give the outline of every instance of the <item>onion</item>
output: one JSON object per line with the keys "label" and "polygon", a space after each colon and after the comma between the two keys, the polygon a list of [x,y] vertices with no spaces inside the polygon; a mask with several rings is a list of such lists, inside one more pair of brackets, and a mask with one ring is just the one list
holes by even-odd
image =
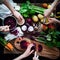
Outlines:
{"label": "onion", "polygon": [[22,28],[23,31],[26,31],[27,30],[27,26],[25,25],[23,25]]}
{"label": "onion", "polygon": [[27,18],[26,20],[26,24],[27,23],[31,25],[32,23],[32,19],[31,18]]}
{"label": "onion", "polygon": [[34,30],[33,26],[30,26],[28,29],[29,32],[32,32]]}

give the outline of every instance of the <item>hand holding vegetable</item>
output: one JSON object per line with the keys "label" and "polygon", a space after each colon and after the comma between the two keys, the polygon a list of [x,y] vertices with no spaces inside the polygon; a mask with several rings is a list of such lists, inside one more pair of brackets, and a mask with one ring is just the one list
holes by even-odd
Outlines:
{"label": "hand holding vegetable", "polygon": [[13,13],[16,18],[18,19],[18,23],[20,24],[24,24],[23,20],[24,22],[24,18],[23,17],[19,12],[15,11]]}
{"label": "hand holding vegetable", "polygon": [[9,27],[11,26],[0,26],[0,31],[4,32],[8,32],[9,31]]}
{"label": "hand holding vegetable", "polygon": [[44,23],[47,24],[58,23],[60,23],[60,21],[59,21],[55,18],[48,18],[48,23]]}
{"label": "hand holding vegetable", "polygon": [[33,46],[33,44],[30,44],[27,48],[25,52],[20,56],[14,59],[15,60],[20,60],[27,57],[31,54],[32,54],[34,50],[31,50],[31,49]]}

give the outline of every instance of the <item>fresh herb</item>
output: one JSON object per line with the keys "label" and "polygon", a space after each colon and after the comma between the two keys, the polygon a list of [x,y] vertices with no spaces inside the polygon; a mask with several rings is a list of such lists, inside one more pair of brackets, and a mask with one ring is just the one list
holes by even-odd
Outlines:
{"label": "fresh herb", "polygon": [[42,34],[44,36],[44,34],[45,34],[45,36],[46,38],[42,38],[40,37],[38,38],[38,41],[40,41],[41,42],[42,41],[43,43],[46,44],[47,46],[49,46],[49,47],[60,47],[60,41],[59,40],[60,39],[60,32],[56,30],[53,29],[50,29],[47,31],[47,34],[45,34],[45,31],[44,34]]}
{"label": "fresh herb", "polygon": [[18,11],[25,17],[29,17],[30,14],[30,16],[35,14],[36,13],[44,14],[44,11],[45,9],[41,7],[36,6],[32,4],[28,1],[26,3],[22,3],[21,6],[20,10]]}

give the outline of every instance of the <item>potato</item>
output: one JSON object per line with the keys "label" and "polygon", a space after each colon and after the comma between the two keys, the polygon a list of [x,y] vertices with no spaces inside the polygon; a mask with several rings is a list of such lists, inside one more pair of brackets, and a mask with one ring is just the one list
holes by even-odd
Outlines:
{"label": "potato", "polygon": [[38,22],[38,18],[35,14],[32,18],[32,19],[34,22]]}
{"label": "potato", "polygon": [[39,14],[38,13],[38,18],[41,19],[45,18],[44,17],[43,15]]}

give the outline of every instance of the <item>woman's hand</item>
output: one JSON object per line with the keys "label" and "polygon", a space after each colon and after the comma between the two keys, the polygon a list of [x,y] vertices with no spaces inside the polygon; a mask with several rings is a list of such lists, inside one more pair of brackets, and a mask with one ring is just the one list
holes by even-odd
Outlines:
{"label": "woman's hand", "polygon": [[8,32],[9,31],[9,27],[11,26],[0,26],[0,31],[4,32]]}
{"label": "woman's hand", "polygon": [[49,17],[52,12],[52,9],[50,7],[48,10],[47,8],[44,12],[44,16],[46,17]]}
{"label": "woman's hand", "polygon": [[48,23],[45,24],[47,24],[58,23],[58,20],[55,18],[48,18]]}
{"label": "woman's hand", "polygon": [[15,10],[13,13],[13,15],[17,18],[18,22],[20,22],[25,19],[23,17],[18,11]]}
{"label": "woman's hand", "polygon": [[25,56],[23,57],[26,57],[33,53],[35,51],[30,49],[35,45],[31,44],[27,47],[27,48],[23,55]]}
{"label": "woman's hand", "polygon": [[34,50],[31,50],[31,48],[35,45],[31,44],[27,47],[27,48],[25,52],[23,54],[18,57],[12,60],[20,60],[27,57],[31,54],[32,54]]}
{"label": "woman's hand", "polygon": [[39,56],[38,57],[37,52],[35,52],[33,59],[34,60],[39,60],[39,57],[38,59]]}

